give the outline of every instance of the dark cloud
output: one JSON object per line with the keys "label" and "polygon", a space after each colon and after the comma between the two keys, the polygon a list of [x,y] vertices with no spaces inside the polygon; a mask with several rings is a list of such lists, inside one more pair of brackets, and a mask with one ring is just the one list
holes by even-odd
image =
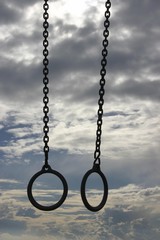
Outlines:
{"label": "dark cloud", "polygon": [[1,65],[0,69],[1,75],[0,87],[1,89],[1,98],[12,101],[16,101],[15,102],[20,100],[24,101],[29,100],[26,102],[28,102],[32,99],[33,102],[35,96],[36,98],[37,96],[34,91],[30,91],[31,89],[36,91],[37,86],[39,78],[42,75],[40,66],[38,64],[34,64],[27,66],[22,63],[15,63],[11,60],[9,65]]}
{"label": "dark cloud", "polygon": [[131,114],[126,113],[122,111],[112,111],[110,112],[106,112],[104,115],[104,117],[108,117],[121,116],[126,117],[130,115]]}
{"label": "dark cloud", "polygon": [[114,18],[111,18],[111,25],[110,29],[111,33],[111,39],[109,47],[109,71],[114,72],[116,79],[121,74],[126,77],[128,77],[128,81],[131,81],[130,76],[134,77],[139,80],[145,82],[147,81],[147,77],[153,78],[158,76],[159,74],[158,64],[160,60],[158,52],[159,26],[159,8],[153,11],[150,9],[153,9],[153,5],[156,6],[160,4],[156,1],[151,2],[147,1],[130,1],[131,2],[124,1],[121,8],[116,13]]}
{"label": "dark cloud", "polygon": [[[33,54],[34,52],[34,46],[36,46],[39,44],[41,47],[42,49],[42,33],[40,32],[41,28],[40,24],[38,22],[36,25],[35,23],[35,28],[32,34],[28,34],[28,32],[16,32],[18,31],[13,32],[11,36],[4,42],[1,45],[1,47],[3,51],[3,53],[8,53],[9,51],[12,52],[16,49],[20,48],[20,47],[24,46],[28,47],[28,51],[29,50],[33,49]],[[23,51],[19,53],[19,57],[23,55]],[[17,61],[16,56],[14,59],[15,63]],[[20,62],[20,65],[24,63],[22,62]],[[35,54],[35,58],[36,60],[36,56]],[[17,54],[16,55],[17,57]],[[5,58],[4,59],[5,61]]]}
{"label": "dark cloud", "polygon": [[26,0],[19,0],[21,1],[17,0],[6,0],[6,2],[12,4],[17,7],[25,7],[35,5],[33,4],[40,2],[37,0],[30,0],[24,1]]}
{"label": "dark cloud", "polygon": [[[158,1],[154,0],[151,2],[147,0],[144,0],[140,2],[137,0],[131,0],[130,2],[126,1],[125,0],[123,4],[120,12],[121,16],[123,13],[123,20],[122,20],[125,25],[129,25],[131,27],[135,26],[135,22],[136,20],[139,25],[137,25],[137,28],[142,27],[141,31],[142,30],[149,28],[152,24],[153,27],[154,25],[158,26],[159,24],[157,20],[156,16],[159,16],[159,10],[160,4]],[[154,19],[153,15],[154,16],[156,17]]]}
{"label": "dark cloud", "polygon": [[0,232],[3,233],[1,232],[6,233],[10,233],[14,234],[19,233],[19,234],[25,231],[23,230],[26,230],[26,225],[24,221],[19,221],[7,219],[4,219],[0,220]]}
{"label": "dark cloud", "polygon": [[[71,34],[75,33],[75,30],[76,32],[78,28],[74,23],[70,24],[72,23],[68,23],[62,19],[55,19],[55,21],[54,22],[49,24],[49,29],[50,35],[51,37],[51,33],[53,34],[54,38],[53,40],[57,38],[62,35],[67,34]],[[56,27],[56,32],[55,30]]]}
{"label": "dark cloud", "polygon": [[16,216],[24,217],[35,218],[41,217],[39,216],[41,215],[37,215],[35,210],[30,208],[21,208],[17,211]]}
{"label": "dark cloud", "polygon": [[10,201],[10,205],[5,203],[0,205],[0,233],[10,233],[12,234],[21,233],[25,231],[27,227],[25,221],[21,220],[23,221],[16,220],[14,219],[13,210],[13,205]]}
{"label": "dark cloud", "polygon": [[1,1],[0,4],[0,25],[12,24],[18,21],[20,16],[20,14],[16,9],[12,9],[12,7],[8,5],[6,1]]}
{"label": "dark cloud", "polygon": [[149,209],[144,207],[140,207],[136,206],[132,207],[128,205],[124,206],[125,205],[118,205],[111,209],[107,209],[103,215],[103,226],[107,226],[108,232],[119,239],[124,239],[124,240],[129,238],[132,239],[140,239],[149,240],[153,237],[156,240],[160,239],[159,238],[159,214],[155,214]]}
{"label": "dark cloud", "polygon": [[[82,27],[78,29],[73,25],[69,26],[67,24],[63,26],[63,34],[70,30],[74,31],[72,38],[61,41],[50,51],[50,82],[55,81],[54,90],[55,93],[61,95],[65,88],[65,95],[69,97],[71,94],[80,90],[80,87],[82,87],[82,91],[86,96],[86,91],[84,91],[83,84],[79,85],[80,81],[79,79],[75,87],[75,83],[70,81],[70,74],[77,75],[83,70],[87,79],[88,71],[91,76],[99,64],[95,57],[98,51],[94,48],[97,37],[97,33],[96,33],[94,24],[90,22],[87,26]],[[16,63],[12,60],[10,60],[10,64],[7,63],[7,59],[3,58],[0,71],[1,73],[1,96],[9,100],[10,99],[16,101],[29,99],[33,101],[36,96],[36,91],[37,87],[41,87],[40,79],[42,79],[42,64],[35,64],[33,60],[29,65],[24,64],[23,61]],[[39,31],[35,32],[29,37],[22,34],[16,34],[11,37],[13,38],[9,40],[3,48],[9,48],[12,52],[12,49],[21,46],[21,44],[36,44],[41,39]],[[84,37],[85,32],[88,32],[87,36]],[[80,99],[84,97],[81,94]],[[92,89],[90,86],[90,90],[92,93]],[[79,99],[76,94],[77,101]],[[67,77],[68,81],[65,81]],[[75,81],[75,78],[72,80]],[[22,99],[26,97],[26,99]],[[30,96],[28,95],[33,94]]]}
{"label": "dark cloud", "polygon": [[131,79],[121,83],[113,85],[108,89],[107,90],[107,94],[109,94],[113,96],[122,97],[120,98],[126,97],[130,97],[139,99],[143,100],[160,101],[160,82],[159,80],[151,81],[140,82],[133,79]]}
{"label": "dark cloud", "polygon": [[[159,28],[158,22],[151,21],[158,18],[158,10],[152,12],[153,4],[147,1],[138,2],[132,1],[129,3],[125,2],[113,18],[111,18],[110,39],[108,61],[109,66],[108,71],[115,76],[112,80],[116,82],[116,78],[120,73],[125,75],[126,80],[120,84],[116,85],[106,86],[106,91],[109,96],[123,96],[142,99],[147,99],[155,101],[159,101],[159,81],[154,79],[154,73],[158,74],[159,70],[158,63],[160,59],[157,54],[156,47],[158,42],[156,33],[152,31]],[[88,15],[86,14],[83,21],[83,26],[78,27],[74,24],[67,23],[62,19],[56,19],[54,24],[50,26],[50,31],[53,38],[50,39],[51,43],[50,58],[50,81],[54,83],[54,92],[60,96],[63,95],[70,101],[94,101],[98,91],[98,84],[92,84],[91,79],[96,76],[98,83],[99,77],[101,48],[102,22],[97,24],[95,15],[98,10],[94,7],[88,11]],[[1,96],[13,100],[26,98],[34,100],[36,93],[36,89],[40,87],[38,80],[42,78],[41,69],[43,64],[35,64],[33,59],[31,64],[27,66],[22,61],[17,64],[11,61],[8,65],[7,60],[2,58],[1,73]],[[30,36],[20,33],[14,33],[11,38],[5,43],[6,47],[2,44],[3,50],[16,48],[22,44],[33,46],[42,40],[40,30],[36,30],[38,25],[37,25],[34,32]],[[122,39],[120,35],[123,34],[123,28],[130,31],[131,37]],[[71,37],[62,39],[53,45],[52,39],[55,39],[67,34],[71,34]],[[138,78],[142,71],[149,71],[148,77],[150,78],[150,81],[144,77]],[[21,6],[25,4],[26,6],[39,1],[20,1]],[[19,1],[14,0],[13,3],[17,5]],[[56,26],[59,32],[54,31]],[[31,90],[34,91],[35,94],[31,94]],[[133,76],[132,80],[130,77],[131,73]],[[134,12],[133,9],[139,9]],[[143,31],[140,27],[143,26]],[[157,1],[155,4],[158,5]],[[11,82],[14,84],[9,84]]]}
{"label": "dark cloud", "polygon": [[[155,47],[157,42],[156,33],[148,35],[148,29],[153,29],[151,25],[146,25],[141,32],[138,20],[137,15],[141,17],[141,21],[143,24],[147,21],[152,25],[151,17],[147,18],[142,17],[145,8],[151,16],[153,12],[149,11],[149,4],[146,0],[140,4],[138,13],[133,11],[136,5],[134,2],[128,3],[117,13],[115,18],[111,19],[110,40],[108,60],[109,67],[108,69],[111,74],[116,76],[111,80],[116,83],[116,77],[119,73],[124,74],[127,80],[119,84],[108,84],[106,87],[106,92],[108,96],[123,96],[142,99],[147,99],[155,101],[159,101],[159,81],[154,79],[154,73],[158,74],[159,68],[158,66],[159,58]],[[67,24],[63,19],[58,19],[50,28],[53,38],[50,39],[51,43],[50,58],[50,81],[54,83],[54,91],[56,95],[63,95],[70,101],[82,102],[86,101],[90,102],[95,101],[98,91],[98,84],[92,83],[91,79],[96,77],[98,82],[100,77],[99,72],[100,68],[101,42],[100,24],[96,23],[95,19],[90,17],[96,12],[94,8],[84,19],[83,26],[78,28],[75,24]],[[43,64],[35,64],[33,59],[30,65],[25,65],[22,61],[17,64],[11,61],[7,65],[7,59],[2,59],[1,71],[1,96],[13,99],[30,99],[34,100],[37,95],[36,91],[40,86],[39,82],[42,78],[41,69]],[[20,46],[20,44],[28,44],[32,47],[41,41],[40,31],[35,25],[35,30],[30,36],[26,36],[25,33],[16,33],[11,37],[6,44],[7,48],[11,49]],[[116,35],[115,25],[121,33],[122,28],[129,28],[132,37],[127,39],[121,40],[120,36]],[[55,39],[67,34],[71,34],[71,37],[62,39],[53,45],[52,39]],[[147,71],[147,68],[149,72],[148,76],[150,81],[144,77],[138,78],[142,71]],[[135,15],[131,19],[136,30],[131,29],[129,20],[130,14]],[[59,29],[57,33],[55,30],[55,26]],[[133,79],[129,78],[132,73]],[[110,77],[107,77],[107,83],[108,81]],[[26,4],[32,3],[28,1]],[[32,93],[34,89],[34,95]],[[22,3],[25,4],[23,0]],[[112,37],[112,35],[117,37]],[[11,82],[14,84],[9,84]]]}
{"label": "dark cloud", "polygon": [[[62,41],[59,42],[51,51],[51,56],[55,56],[51,60],[50,66],[51,65],[52,65],[54,69],[53,73],[56,78],[58,73],[60,79],[61,77],[63,82],[64,78],[64,75],[66,75],[70,73],[75,74],[81,72],[82,70],[86,72],[86,74],[94,70],[96,63],[96,59],[97,49],[95,49],[95,46],[97,42],[97,36],[96,27],[94,23],[88,22],[85,26],[78,29],[76,27],[74,32],[72,32],[73,36],[71,38],[67,38]],[[65,24],[64,29],[67,27]],[[84,33],[87,32],[87,34]]]}

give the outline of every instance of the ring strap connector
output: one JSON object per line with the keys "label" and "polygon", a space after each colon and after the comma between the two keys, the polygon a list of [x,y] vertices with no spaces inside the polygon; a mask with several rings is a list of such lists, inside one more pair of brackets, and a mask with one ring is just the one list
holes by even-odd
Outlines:
{"label": "ring strap connector", "polygon": [[42,171],[47,171],[45,172],[52,170],[51,166],[47,163],[48,164],[45,163],[42,167]]}
{"label": "ring strap connector", "polygon": [[95,163],[94,162],[92,170],[93,168],[94,172],[98,172],[101,171],[100,168],[100,164],[98,163],[99,164]]}

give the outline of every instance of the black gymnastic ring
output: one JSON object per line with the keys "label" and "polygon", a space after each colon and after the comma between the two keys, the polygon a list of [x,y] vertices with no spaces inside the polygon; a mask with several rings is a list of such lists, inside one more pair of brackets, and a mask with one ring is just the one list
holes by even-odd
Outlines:
{"label": "black gymnastic ring", "polygon": [[[29,200],[32,204],[35,207],[40,210],[45,211],[50,211],[54,210],[58,208],[62,205],[65,200],[67,196],[68,190],[68,186],[66,181],[62,174],[54,170],[53,170],[48,164],[47,169],[45,165],[42,168],[42,170],[38,172],[34,175],[33,176],[30,180],[28,184],[27,191],[28,196]],[[38,203],[34,198],[32,194],[32,187],[34,182],[37,178],[46,173],[50,173],[56,175],[61,181],[63,185],[63,193],[61,198],[58,202],[53,205],[49,206],[44,206]]]}
{"label": "black gymnastic ring", "polygon": [[[108,196],[108,185],[107,180],[105,176],[101,171],[100,169],[100,165],[98,164],[94,164],[92,169],[91,169],[87,172],[86,173],[83,178],[82,180],[81,187],[81,197],[84,204],[87,209],[91,211],[96,212],[102,209],[104,206],[107,200]],[[100,175],[101,178],[103,182],[104,188],[103,196],[102,200],[99,205],[95,206],[95,207],[90,205],[87,199],[86,194],[86,183],[88,178],[90,174],[94,173],[95,172]]]}

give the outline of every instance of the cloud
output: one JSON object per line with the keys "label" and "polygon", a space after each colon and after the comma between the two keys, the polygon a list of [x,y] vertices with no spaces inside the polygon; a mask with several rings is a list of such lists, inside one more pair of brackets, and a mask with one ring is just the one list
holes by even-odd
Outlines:
{"label": "cloud", "polygon": [[[97,84],[92,87],[91,81],[96,81],[95,76],[98,78],[100,55],[100,34],[99,25],[92,16],[99,11],[94,7],[83,20],[83,25],[79,27],[75,24],[66,23],[60,18],[56,20],[50,30],[52,36],[56,37],[56,45],[51,39],[50,64],[50,68],[51,83],[54,77],[54,91],[57,96],[63,96],[67,100],[79,102],[83,101],[91,96],[94,102],[93,96],[97,93]],[[137,38],[137,35],[140,31],[139,26],[141,25],[137,24],[137,30],[134,34],[134,38],[130,38],[125,41],[121,41],[121,36],[117,34],[117,38],[112,40],[115,34],[114,27],[118,25],[118,20],[121,19],[120,24],[126,26],[130,23],[129,18],[135,5],[125,3],[126,7],[113,16],[111,28],[109,60],[109,70],[112,75],[114,71],[116,77],[119,73],[119,69],[122,69],[121,74],[125,75],[126,80],[119,84],[112,84],[112,87],[107,89],[107,94],[119,97],[123,95],[136,98],[143,99],[159,100],[159,93],[157,89],[159,81],[154,79],[150,74],[153,74],[152,67],[156,60],[153,56],[157,52],[156,48],[152,51],[152,62],[150,54],[143,60],[145,53],[153,48],[153,41],[148,42],[147,48],[141,48],[137,51],[138,47],[137,44],[144,42],[143,39]],[[6,43],[13,51],[13,46],[17,49],[21,46],[21,53],[23,52],[22,44],[26,47],[26,51],[22,54],[19,54],[24,60],[15,64],[16,58],[11,61],[9,66],[4,66],[1,70],[4,81],[1,81],[1,92],[3,97],[14,99],[14,101],[24,98],[24,101],[32,99],[37,96],[38,82],[41,77],[41,64],[35,62],[35,55],[38,49],[36,46],[37,42],[39,48],[41,39],[40,32],[36,21],[34,20],[33,32],[27,37],[27,32],[23,32],[22,25],[19,33],[12,34],[12,40]],[[129,71],[141,72],[141,81],[137,81],[137,77],[132,79],[128,79]],[[141,3],[138,14],[140,17],[143,12],[143,8],[150,12],[149,3]],[[30,64],[26,66],[24,57],[29,51],[33,56],[30,60]],[[145,79],[144,71],[148,69],[148,61],[150,61],[150,69],[149,79]],[[150,40],[145,36],[145,43]],[[31,3],[22,1],[22,4],[29,4]],[[139,23],[146,21],[143,17]],[[138,19],[134,19],[133,26]],[[42,54],[38,50],[38,57]],[[142,31],[145,34],[146,27]],[[13,85],[9,84],[12,79]],[[72,37],[67,37],[69,33]],[[153,94],[156,89],[155,97]],[[123,31],[123,27],[119,29]],[[57,35],[56,31],[60,32]],[[123,13],[123,18],[121,17]],[[24,21],[28,24],[26,20]]]}
{"label": "cloud", "polygon": [[36,3],[40,1],[37,0],[32,0],[34,1],[30,0],[26,0],[28,1],[23,0],[19,2],[19,0],[8,0],[5,2],[11,3],[16,6],[26,7],[28,6],[32,6]]}
{"label": "cloud", "polygon": [[[42,66],[38,58],[42,57],[42,44],[40,43],[42,39],[40,31],[41,27],[38,18],[40,10],[38,7],[38,12],[31,13],[31,18],[33,18],[33,24],[31,25],[27,18],[27,13],[25,13],[23,21],[16,27],[18,30],[13,32],[12,27],[7,30],[9,36],[3,45],[2,51],[3,59],[2,57],[1,74],[1,91],[2,95],[5,99],[17,101],[20,99],[24,101],[31,99],[34,100],[34,96],[36,96],[36,90],[38,86],[40,77],[42,78],[41,70]],[[61,86],[63,86],[62,90],[66,89],[64,97],[69,89],[69,86],[65,87],[66,81],[63,81],[64,77],[70,78],[70,73],[72,72],[73,77],[81,72],[82,70],[87,72],[96,69],[92,66],[97,65],[94,59],[97,53],[96,45],[98,36],[98,30],[96,20],[93,22],[86,17],[83,21],[84,22],[83,26],[79,28],[76,24],[67,23],[61,19],[55,20],[54,25],[51,24],[50,30],[51,34],[50,39],[50,80],[52,82],[54,76],[54,80],[58,85],[54,91],[61,95]],[[90,16],[96,12],[95,9],[90,12]],[[29,31],[24,31],[23,26],[25,26]],[[53,37],[56,41],[56,46],[52,40]],[[74,62],[70,56],[75,56]],[[10,65],[6,64],[10,59]],[[69,82],[70,86],[74,83],[69,81]],[[29,96],[33,91],[34,95]],[[56,34],[58,30],[60,34]],[[8,84],[12,81],[12,85]],[[71,38],[66,36],[71,35]],[[67,94],[71,95],[71,92]]]}
{"label": "cloud", "polygon": [[139,82],[135,80],[131,79],[133,80],[128,80],[123,82],[123,83],[112,85],[113,86],[109,89],[107,91],[108,94],[122,98],[129,97],[133,97],[133,98],[137,97],[138,99],[155,101],[159,102],[160,100],[160,90],[159,92],[160,86],[160,81],[158,80],[153,81]]}
{"label": "cloud", "polygon": [[[109,201],[106,206],[106,210],[95,215],[87,212],[80,201],[79,191],[73,191],[61,209],[53,213],[44,214],[32,209],[27,199],[25,190],[29,179],[35,172],[39,171],[44,163],[43,148],[42,75],[42,39],[42,6],[38,0],[30,1],[7,0],[0,4],[0,49],[1,53],[0,66],[0,107],[1,111],[0,120],[1,150],[0,155],[1,179],[1,215],[8,228],[13,222],[13,227],[8,235],[3,222],[0,237],[5,240],[13,240],[16,236],[12,236],[22,224],[21,239],[37,240],[37,236],[43,236],[43,240],[49,240],[54,235],[56,240],[65,238],[72,239],[92,239],[109,240],[155,238],[159,235],[158,224],[158,208],[156,202],[159,198],[159,168],[159,102],[160,98],[159,85],[159,1],[122,1],[117,0],[112,2],[110,31],[108,51],[108,65],[107,70],[101,154],[102,170],[107,176],[110,189]],[[98,82],[100,78],[102,38],[104,15],[104,3],[100,1],[80,1],[78,8],[74,0],[50,2],[50,53],[49,57],[50,79],[50,103],[49,141],[50,149],[49,161],[53,168],[63,173],[69,184],[69,188],[73,190],[79,189],[83,174],[92,167],[95,142],[97,104],[99,87]],[[46,185],[49,189],[52,181],[46,181]],[[130,185],[125,188],[119,188],[130,183],[135,185]],[[136,185],[143,185],[144,189]],[[15,239],[19,239],[18,234]],[[8,204],[6,208],[4,203]]]}
{"label": "cloud", "polygon": [[4,231],[2,232],[6,233],[4,232],[14,234],[18,232],[19,233],[23,232],[26,228],[25,224],[22,220],[21,222],[13,220],[9,220],[9,219],[7,220],[3,219],[1,220],[0,221],[0,231]]}
{"label": "cloud", "polygon": [[0,2],[0,25],[3,25],[1,26],[8,24],[6,25],[11,24],[12,24],[18,21],[19,17],[20,17],[20,13],[14,8],[11,7],[11,5],[7,4],[6,0],[5,2]]}
{"label": "cloud", "polygon": [[16,184],[19,183],[18,181],[13,179],[14,180],[8,179],[0,179],[0,183],[9,183],[13,184],[11,183],[15,184],[16,182]]}
{"label": "cloud", "polygon": [[0,233],[5,233],[14,234],[21,233],[26,230],[26,225],[25,221],[19,221],[14,219],[13,210],[13,205],[12,203],[8,204],[4,202],[1,201],[0,206],[0,224]]}
{"label": "cloud", "polygon": [[113,111],[109,112],[106,112],[104,115],[104,117],[108,117],[117,116],[122,116],[126,117],[130,115],[131,114],[126,113],[122,111]]}
{"label": "cloud", "polygon": [[22,208],[18,209],[18,210],[16,214],[16,216],[25,217],[33,218],[37,218],[41,215],[37,215],[35,210],[30,208],[26,209],[27,208]]}
{"label": "cloud", "polygon": [[[144,188],[140,186],[131,184],[121,188],[109,190],[109,197],[105,207],[103,210],[97,213],[93,213],[86,210],[81,201],[79,192],[75,191],[69,192],[69,197],[61,208],[53,212],[44,213],[29,207],[29,203],[25,201],[23,202],[15,201],[15,195],[8,192],[4,191],[5,195],[1,203],[1,221],[6,224],[1,225],[1,236],[6,236],[6,240],[14,239],[11,233],[17,234],[16,233],[18,227],[22,227],[20,231],[16,236],[26,238],[26,235],[31,237],[32,240],[36,240],[39,235],[43,236],[43,239],[48,240],[52,235],[57,239],[95,239],[105,240],[107,236],[108,240],[119,239],[133,239],[137,238],[150,240],[152,238],[159,240],[159,215],[160,217],[159,205],[160,189],[158,186],[149,188]],[[19,198],[22,194],[21,190],[17,195]],[[8,236],[6,234],[9,226],[10,230]],[[97,190],[93,190],[93,197]],[[10,228],[10,223],[13,226]]]}
{"label": "cloud", "polygon": [[[138,188],[133,185],[131,185],[124,188],[119,189],[119,201],[117,197],[117,199],[114,207],[106,210],[102,216],[103,220],[103,226],[107,226],[108,232],[116,237],[120,239],[129,239],[127,238],[133,239],[137,238],[142,239],[149,239],[153,236],[155,240],[159,238],[159,211],[155,214],[158,206],[157,202],[159,194],[159,188],[155,187],[155,194],[152,188],[144,189]],[[152,197],[150,198],[146,197],[144,192],[151,193]],[[155,206],[153,208],[153,202],[155,202]],[[143,201],[145,203],[143,206]],[[123,200],[123,205],[122,203]]]}

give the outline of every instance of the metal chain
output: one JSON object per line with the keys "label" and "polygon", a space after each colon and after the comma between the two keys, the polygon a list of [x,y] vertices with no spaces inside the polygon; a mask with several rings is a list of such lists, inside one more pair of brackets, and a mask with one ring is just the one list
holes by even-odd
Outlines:
{"label": "metal chain", "polygon": [[109,19],[110,15],[110,11],[109,10],[111,6],[111,4],[110,0],[107,0],[105,4],[106,8],[105,14],[105,18],[104,25],[105,29],[103,33],[104,39],[102,43],[103,47],[102,54],[101,66],[102,66],[100,73],[101,77],[100,82],[99,97],[98,104],[99,108],[97,113],[98,117],[97,122],[96,141],[96,146],[94,154],[94,164],[96,164],[100,165],[100,157],[101,153],[100,149],[101,143],[102,125],[103,121],[102,119],[103,115],[103,109],[104,99],[103,99],[105,92],[104,85],[105,87],[105,80],[107,61],[107,57],[108,53],[107,49],[108,43],[109,30],[108,29],[110,24]]}
{"label": "metal chain", "polygon": [[48,57],[49,54],[48,47],[49,44],[48,39],[49,34],[48,29],[49,25],[48,20],[49,16],[48,11],[49,7],[48,0],[44,0],[43,9],[44,9],[43,18],[44,18],[43,27],[44,28],[43,35],[44,38],[43,43],[44,48],[43,51],[44,58],[43,61],[44,68],[43,69],[43,76],[44,74],[43,81],[44,86],[43,89],[44,96],[43,99],[43,104],[44,102],[43,111],[44,115],[43,119],[44,125],[43,129],[44,135],[43,139],[44,143],[45,164],[46,169],[49,165],[48,164],[48,159],[49,145],[48,147],[49,138],[48,134],[49,132],[49,128],[48,124],[49,120],[48,112],[49,114],[49,109],[48,105],[49,99],[48,95],[49,91],[48,84],[49,84],[49,80],[48,76],[49,72],[48,66],[49,62]]}

